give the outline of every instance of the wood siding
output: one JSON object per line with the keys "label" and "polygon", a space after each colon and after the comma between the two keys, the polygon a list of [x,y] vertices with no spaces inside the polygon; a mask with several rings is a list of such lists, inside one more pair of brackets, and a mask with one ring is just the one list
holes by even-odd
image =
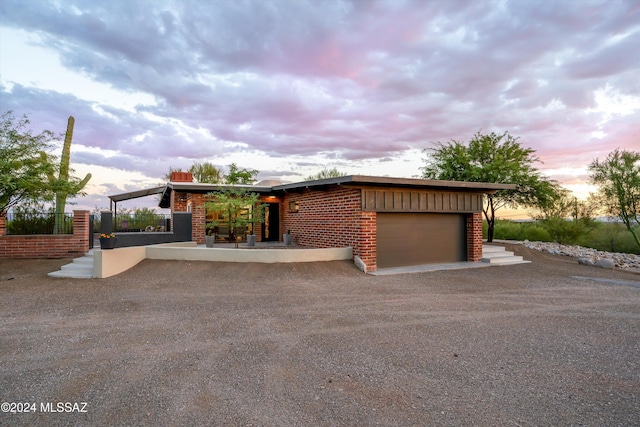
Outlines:
{"label": "wood siding", "polygon": [[417,212],[448,213],[468,213],[481,212],[483,203],[483,193],[457,192],[417,191],[382,189],[362,189],[362,210],[372,212]]}

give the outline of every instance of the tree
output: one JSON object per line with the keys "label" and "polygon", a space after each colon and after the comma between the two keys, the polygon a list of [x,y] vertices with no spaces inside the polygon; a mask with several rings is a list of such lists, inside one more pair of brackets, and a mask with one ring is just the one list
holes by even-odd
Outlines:
{"label": "tree", "polygon": [[89,172],[82,180],[69,175],[72,171],[69,166],[70,162],[70,150],[72,139],[75,120],[73,116],[69,116],[68,122],[59,169],[59,174],[56,179],[53,172],[48,176],[55,192],[55,217],[54,234],[58,234],[63,233],[63,216],[67,197],[78,195],[86,185],[92,176]]}
{"label": "tree", "polygon": [[38,134],[33,134],[29,127],[30,122],[26,114],[17,119],[10,110],[2,114],[0,121],[0,213],[5,212],[10,208],[22,202],[41,200],[51,200],[53,192],[48,178],[55,170],[55,166],[52,162],[53,158],[46,155],[46,151],[50,149],[54,134],[50,131],[46,130]]}
{"label": "tree", "polygon": [[488,242],[493,241],[495,225],[495,212],[501,208],[507,206],[515,208],[521,206],[530,207],[542,205],[557,192],[558,184],[542,176],[533,164],[540,161],[534,154],[535,150],[522,147],[517,138],[512,136],[507,132],[500,134],[492,133],[485,136],[478,131],[467,144],[453,140],[446,144],[438,142],[436,148],[430,149],[431,153],[425,160],[426,164],[422,169],[424,178],[431,179],[512,184],[516,185],[516,190],[500,190],[493,194],[488,194],[482,210],[488,225]]}
{"label": "tree", "polygon": [[188,169],[193,175],[196,181],[200,183],[218,183],[222,181],[223,177],[222,171],[211,163],[207,162],[200,163],[196,162]]}
{"label": "tree", "polygon": [[595,228],[596,224],[594,219],[595,213],[595,205],[593,197],[586,201],[582,201],[573,196],[570,191],[564,188],[558,187],[555,193],[537,207],[539,212],[533,216],[540,221],[543,227],[555,241],[561,244],[575,244],[579,238]]}
{"label": "tree", "polygon": [[225,180],[227,184],[236,185],[252,185],[255,180],[259,172],[258,170],[254,170],[243,168],[238,168],[236,164],[232,163],[229,167],[229,171],[227,175],[225,175]]}
{"label": "tree", "polygon": [[315,180],[331,178],[346,176],[347,174],[338,170],[338,169],[334,167],[334,168],[331,169],[325,168],[317,174],[306,177],[306,180]]}
{"label": "tree", "polygon": [[634,226],[639,226],[640,204],[640,152],[629,151],[617,149],[608,155],[604,161],[595,160],[587,167],[591,173],[591,182],[597,187],[607,213],[620,218],[633,237],[636,244],[640,247],[640,240]]}

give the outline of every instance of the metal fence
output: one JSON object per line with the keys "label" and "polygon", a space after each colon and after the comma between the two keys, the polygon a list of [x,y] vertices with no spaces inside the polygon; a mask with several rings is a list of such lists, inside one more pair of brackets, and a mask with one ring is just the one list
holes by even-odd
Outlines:
{"label": "metal fence", "polygon": [[52,212],[18,212],[7,214],[6,223],[6,231],[7,235],[26,235],[59,234],[73,234],[73,213],[56,214]]}
{"label": "metal fence", "polygon": [[113,228],[114,232],[166,232],[171,231],[170,222],[171,214],[138,214],[140,213],[123,214],[119,213],[114,216]]}

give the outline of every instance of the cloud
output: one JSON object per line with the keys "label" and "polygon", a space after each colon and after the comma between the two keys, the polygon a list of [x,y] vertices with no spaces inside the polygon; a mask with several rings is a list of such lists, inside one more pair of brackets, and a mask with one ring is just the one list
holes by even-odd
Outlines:
{"label": "cloud", "polygon": [[[371,161],[392,165],[412,150],[422,149],[437,141],[468,140],[478,131],[508,131],[536,150],[549,168],[573,160],[582,162],[594,151],[637,146],[638,122],[636,114],[602,124],[608,112],[597,110],[596,93],[606,87],[626,96],[640,97],[640,56],[632,54],[640,41],[640,7],[634,2],[595,0],[556,3],[509,1],[364,1],[330,0],[319,2],[288,0],[198,2],[194,1],[26,2],[6,0],[0,5],[3,26],[24,30],[38,47],[55,53],[64,68],[111,89],[123,102],[106,102],[80,90],[64,90],[0,76],[2,108],[31,113],[32,121],[41,127],[63,132],[68,114],[76,117],[75,145],[84,147],[75,161],[153,175],[165,174],[169,165],[187,167],[194,161],[213,159],[222,164],[239,157],[263,159],[250,166],[279,177],[321,167],[323,159],[361,165]],[[292,157],[298,162],[279,174],[270,165]],[[419,172],[400,169],[388,175],[412,176]],[[145,101],[133,102],[143,94]],[[599,131],[607,137],[593,137]]]}

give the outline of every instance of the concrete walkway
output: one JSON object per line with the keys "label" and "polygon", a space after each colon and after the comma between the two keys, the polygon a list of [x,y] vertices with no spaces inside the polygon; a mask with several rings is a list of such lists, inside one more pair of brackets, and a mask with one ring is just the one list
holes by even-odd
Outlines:
{"label": "concrete walkway", "polygon": [[523,260],[522,256],[515,256],[513,252],[507,251],[503,246],[483,245],[483,257],[480,262],[460,262],[406,266],[386,268],[382,268],[368,274],[379,276],[399,274],[414,273],[448,270],[468,269],[475,268],[481,268],[499,265],[499,266],[529,263],[530,261]]}

